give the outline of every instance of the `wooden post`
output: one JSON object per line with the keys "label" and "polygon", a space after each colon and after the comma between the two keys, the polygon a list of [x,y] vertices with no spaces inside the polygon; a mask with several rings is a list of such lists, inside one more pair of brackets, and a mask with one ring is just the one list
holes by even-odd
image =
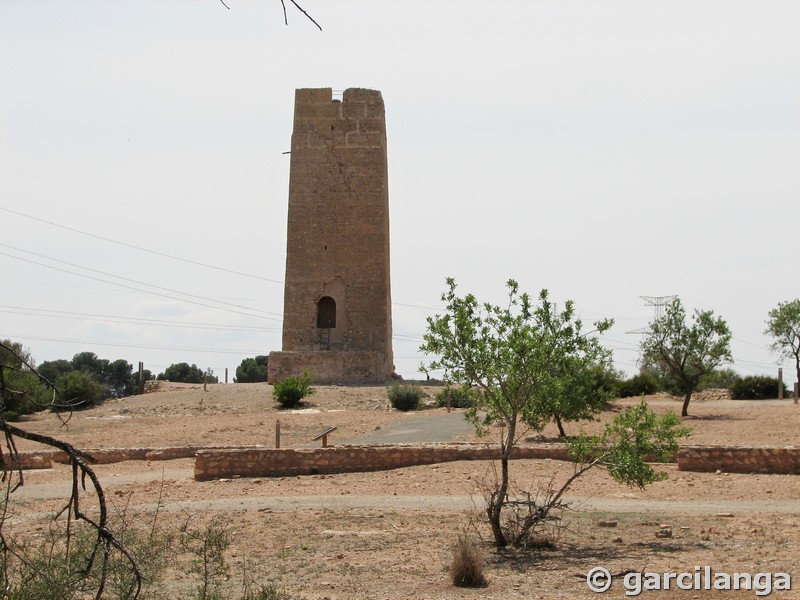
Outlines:
{"label": "wooden post", "polygon": [[450,413],[451,411],[451,396],[448,392],[446,403],[447,413]]}
{"label": "wooden post", "polygon": [[280,420],[276,420],[275,431],[275,448],[278,449],[280,448]]}
{"label": "wooden post", "polygon": [[207,380],[208,378],[207,373],[204,373],[203,383],[204,391],[207,391]]}
{"label": "wooden post", "polygon": [[139,361],[138,370],[138,378],[139,394],[144,394],[144,383],[145,385],[143,371],[144,370],[142,361]]}
{"label": "wooden post", "polygon": [[794,404],[798,404],[798,393],[799,391],[798,386],[799,386],[798,382],[794,382],[794,392],[793,396]]}
{"label": "wooden post", "polygon": [[225,379],[224,381],[226,385],[228,382],[228,369],[226,366],[225,371]]}
{"label": "wooden post", "polygon": [[784,400],[783,389],[783,372],[782,367],[778,367],[778,400]]}

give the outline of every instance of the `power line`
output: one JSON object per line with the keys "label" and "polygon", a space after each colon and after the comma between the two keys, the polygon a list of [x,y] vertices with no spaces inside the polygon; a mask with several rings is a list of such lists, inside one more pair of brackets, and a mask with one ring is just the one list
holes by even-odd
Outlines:
{"label": "power line", "polygon": [[0,206],[0,210],[25,218],[93,238],[155,255],[186,263],[219,271],[274,283],[283,284],[283,281],[264,277],[196,261],[154,250],[91,233],[50,221],[29,215],[4,207]]}
{"label": "power line", "polygon": [[54,258],[7,244],[0,242],[0,245],[21,252],[41,258],[85,270],[94,273],[115,278],[132,283],[143,285],[168,292],[175,293],[187,296],[247,310],[280,316],[282,316],[278,313],[252,308],[185,292],[132,279],[73,263],[59,259]]}
{"label": "power line", "polygon": [[[25,218],[55,227],[104,241],[144,252],[178,261],[219,271],[283,285],[285,281],[260,276],[184,258],[99,235],[50,221],[1,206],[0,210]],[[440,311],[444,309],[434,307],[405,303],[393,302],[392,305],[415,308],[432,311]],[[267,311],[258,311],[273,314]],[[77,267],[87,269],[76,265],[72,265]],[[258,310],[246,308],[250,310]]]}
{"label": "power line", "polygon": [[41,337],[35,336],[28,336],[12,334],[3,334],[6,338],[15,339],[56,342],[61,343],[80,344],[86,346],[102,346],[128,348],[146,350],[163,350],[189,352],[214,353],[225,354],[234,354],[250,356],[258,355],[260,353],[254,351],[224,350],[216,348],[193,348],[145,345],[113,343],[105,342]]}
{"label": "power line", "polygon": [[439,311],[446,310],[443,308],[438,308],[420,305],[404,303],[396,302],[392,302],[392,305],[399,306],[416,308],[424,310],[433,311]]}
{"label": "power line", "polygon": [[[14,259],[47,268],[67,273],[92,280],[156,296],[205,307],[243,315],[255,318],[259,318],[277,321],[281,320],[274,317],[270,317],[263,315],[255,315],[251,313],[221,307],[156,292],[149,290],[145,290],[124,284],[106,280],[88,275],[49,265],[21,257],[16,256],[0,251],[0,255],[7,256]],[[223,303],[212,299],[208,301]],[[256,309],[247,309],[250,310],[258,310]]]}
{"label": "power line", "polygon": [[41,309],[12,306],[0,305],[0,313],[63,319],[128,324],[195,329],[202,329],[216,331],[239,331],[268,332],[280,331],[280,328],[240,325],[236,325],[155,319],[139,317],[127,317],[115,315],[107,315],[47,309]]}

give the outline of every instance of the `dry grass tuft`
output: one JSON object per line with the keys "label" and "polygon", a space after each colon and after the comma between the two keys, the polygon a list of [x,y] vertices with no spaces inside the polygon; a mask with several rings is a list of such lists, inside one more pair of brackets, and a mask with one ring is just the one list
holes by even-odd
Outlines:
{"label": "dry grass tuft", "polygon": [[484,565],[484,556],[480,549],[465,535],[461,533],[453,549],[453,558],[450,570],[451,579],[454,586],[461,587],[485,587],[488,583],[483,573]]}

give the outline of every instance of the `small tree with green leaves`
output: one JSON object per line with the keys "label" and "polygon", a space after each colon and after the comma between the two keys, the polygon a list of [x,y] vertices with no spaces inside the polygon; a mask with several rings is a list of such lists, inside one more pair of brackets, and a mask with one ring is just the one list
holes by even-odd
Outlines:
{"label": "small tree with green leaves", "polygon": [[[581,410],[571,409],[569,414],[578,415],[591,401],[584,396],[590,371],[609,356],[594,335],[582,333],[582,322],[576,318],[573,303],[568,301],[560,312],[550,300],[546,289],[540,293],[538,306],[534,306],[528,294],[520,294],[516,280],[508,280],[509,299],[506,307],[479,303],[473,295],[457,296],[455,280],[448,278],[449,290],[441,297],[447,304],[446,314],[428,318],[428,328],[421,351],[439,356],[423,370],[443,369],[446,381],[476,387],[479,391],[475,405],[465,413],[482,433],[490,424],[499,422],[503,427],[499,446],[500,476],[487,494],[487,515],[496,546],[519,544],[526,534],[510,537],[503,521],[503,509],[509,502],[509,460],[513,448],[526,429],[541,430],[557,410],[564,415],[564,399],[575,401]],[[642,469],[643,459],[635,461],[635,452],[656,448],[659,454],[676,448],[674,422],[661,420],[647,413],[647,421],[629,416],[633,428],[631,435],[617,441],[609,434],[605,439],[617,449],[607,450],[599,443],[586,443],[574,453],[588,468],[609,463],[612,451],[626,457],[624,464],[609,472],[620,481],[637,484],[655,476]],[[522,519],[521,530],[528,532],[553,507],[557,506],[564,491],[575,479],[571,478],[557,495],[546,502],[544,510],[529,499],[526,504],[532,511]],[[612,325],[610,320],[595,323],[595,332],[602,333]],[[646,427],[652,420],[657,423],[657,430],[665,432],[663,439],[655,437],[655,429]],[[512,501],[517,508],[526,501]],[[583,396],[585,405],[578,404]]]}
{"label": "small tree with green leaves", "polygon": [[794,360],[798,385],[800,382],[800,298],[789,302],[782,302],[775,308],[770,311],[766,329],[764,333],[774,338],[771,348],[777,354]]}
{"label": "small tree with green leaves", "polygon": [[596,352],[596,362],[583,355],[564,357],[560,364],[554,371],[554,383],[546,393],[541,394],[532,410],[528,421],[537,429],[541,429],[548,421],[553,420],[558,429],[560,438],[566,437],[564,423],[591,419],[596,414],[606,407],[608,402],[615,396],[616,384],[619,378],[611,365],[611,353],[599,346],[592,350]]}
{"label": "small tree with green leaves", "polygon": [[566,492],[577,479],[592,469],[599,468],[606,470],[615,481],[643,489],[653,482],[666,479],[666,473],[657,471],[650,462],[667,462],[678,450],[678,439],[688,434],[690,430],[679,427],[680,421],[675,412],[657,416],[644,401],[617,414],[601,435],[593,436],[581,435],[569,438],[566,443],[574,464],[573,473],[557,487],[552,479],[540,495],[532,496],[529,492],[523,497],[509,500],[512,514],[502,524],[504,536],[513,546],[530,546],[540,543],[542,530],[557,529],[562,526],[558,513],[570,506],[563,498]]}
{"label": "small tree with green leaves", "polygon": [[688,416],[688,408],[692,395],[705,375],[724,364],[732,362],[730,347],[731,332],[726,322],[720,317],[715,317],[713,311],[698,311],[693,312],[691,325],[686,324],[686,312],[679,298],[675,298],[665,308],[664,314],[653,321],[650,326],[650,330],[641,342],[642,362],[644,366],[653,367],[671,377],[684,398],[681,415]]}

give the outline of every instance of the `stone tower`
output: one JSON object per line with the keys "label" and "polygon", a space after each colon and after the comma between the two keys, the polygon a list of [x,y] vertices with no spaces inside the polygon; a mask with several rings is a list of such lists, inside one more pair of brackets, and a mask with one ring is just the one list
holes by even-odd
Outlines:
{"label": "stone tower", "polygon": [[380,91],[361,89],[346,89],[341,101],[333,99],[331,88],[296,90],[290,173],[282,351],[269,353],[268,380],[272,382],[308,370],[316,383],[384,383],[393,372],[389,247],[389,226],[386,135],[384,105]]}

